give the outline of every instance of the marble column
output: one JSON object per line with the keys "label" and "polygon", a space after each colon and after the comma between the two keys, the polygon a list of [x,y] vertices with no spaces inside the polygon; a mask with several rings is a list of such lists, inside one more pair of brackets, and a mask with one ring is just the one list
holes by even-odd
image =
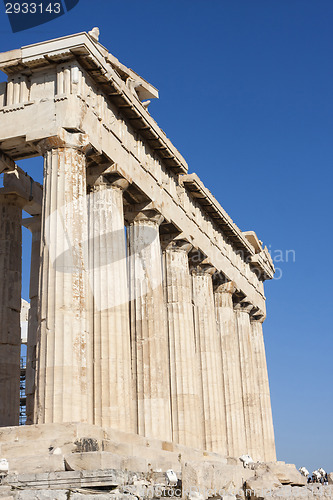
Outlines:
{"label": "marble column", "polygon": [[21,299],[21,282],[22,232],[21,227],[22,209],[14,195],[0,195],[0,273],[1,277],[0,284],[0,426],[14,426],[19,424],[20,396],[20,361],[21,339],[20,321]]}
{"label": "marble column", "polygon": [[260,405],[260,413],[261,429],[263,440],[263,460],[268,461],[276,461],[276,457],[274,433],[269,385],[266,359],[262,325],[262,320],[257,320],[253,319],[251,322],[252,338],[255,361],[256,373]]}
{"label": "marble column", "polygon": [[221,343],[222,365],[225,399],[225,405],[227,436],[228,456],[238,457],[247,452],[246,442],[244,412],[240,362],[238,337],[234,312],[232,296],[236,289],[234,282],[228,282],[217,286],[214,292],[217,327]]}
{"label": "marble column", "polygon": [[261,459],[261,451],[262,447],[261,442],[262,438],[260,431],[258,420],[258,402],[255,376],[254,372],[255,366],[255,359],[252,344],[251,334],[250,313],[253,308],[253,306],[247,302],[241,302],[234,305],[239,345],[242,387],[244,410],[246,439],[247,447],[247,453],[256,461]]}
{"label": "marble column", "polygon": [[203,438],[200,408],[199,362],[195,342],[191,277],[189,269],[188,252],[193,246],[184,240],[174,240],[167,247],[165,251],[166,292],[170,354],[171,407],[172,415],[172,421],[173,441],[187,446],[202,449],[204,445]]}
{"label": "marble column", "polygon": [[126,259],[126,247],[123,206],[123,190],[127,188],[128,182],[123,179],[119,179],[115,181],[109,180],[107,176],[100,176],[91,188],[89,198],[89,240],[90,280],[92,291],[93,325],[94,379],[94,423],[101,426],[111,427],[120,431],[133,432],[133,410],[131,387],[131,359],[129,305],[129,296]]}
{"label": "marble column", "polygon": [[36,348],[38,324],[38,301],[39,275],[41,259],[40,249],[41,245],[41,216],[36,216],[22,220],[23,225],[31,231],[32,235],[31,255],[30,278],[30,287],[29,291],[30,305],[28,323],[27,356],[26,373],[26,424],[32,424],[34,419],[34,404],[35,386],[36,364]]}
{"label": "marble column", "polygon": [[136,396],[136,423],[137,431],[140,435],[172,441],[170,395],[169,351],[166,315],[162,281],[162,265],[161,248],[159,236],[159,225],[164,218],[153,210],[144,210],[135,214],[125,214],[130,223],[128,230],[129,256],[129,276],[130,282],[132,362],[133,377]]}
{"label": "marble column", "polygon": [[199,353],[200,367],[201,391],[201,420],[203,428],[204,444],[205,449],[223,454],[227,454],[227,448],[226,425],[224,392],[222,378],[221,354],[220,349],[220,341],[217,330],[215,313],[212,276],[216,269],[208,265],[201,265],[196,267],[192,271],[193,300],[194,308],[195,330],[197,349]]}
{"label": "marble column", "polygon": [[88,331],[89,321],[89,288],[87,267],[88,261],[88,225],[85,147],[86,137],[81,134],[68,134],[68,139],[51,138],[39,144],[44,156],[44,181],[42,210],[40,282],[38,298],[39,326],[37,337],[37,366],[35,408],[35,423],[93,422],[92,356],[92,342]]}

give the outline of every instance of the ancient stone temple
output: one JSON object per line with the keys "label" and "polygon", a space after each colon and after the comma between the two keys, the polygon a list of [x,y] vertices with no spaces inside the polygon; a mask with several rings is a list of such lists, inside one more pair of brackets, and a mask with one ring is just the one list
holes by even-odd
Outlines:
{"label": "ancient stone temple", "polygon": [[[158,91],[139,75],[122,64],[99,43],[95,30],[27,46],[0,54],[0,69],[8,75],[8,80],[0,85],[0,172],[4,176],[0,192],[0,427],[17,426],[19,421],[21,262],[22,225],[30,229],[32,236],[30,303],[27,349],[27,424],[48,425],[85,424],[126,434],[232,457],[248,454],[255,460],[276,461],[269,387],[262,326],[265,315],[264,281],[273,277],[274,267],[267,249],[252,231],[242,232],[196,175],[189,172],[187,163],[147,111],[150,99],[158,97]],[[16,165],[15,161],[42,155],[44,159],[44,181],[42,187]],[[22,210],[31,215],[22,219]]]}

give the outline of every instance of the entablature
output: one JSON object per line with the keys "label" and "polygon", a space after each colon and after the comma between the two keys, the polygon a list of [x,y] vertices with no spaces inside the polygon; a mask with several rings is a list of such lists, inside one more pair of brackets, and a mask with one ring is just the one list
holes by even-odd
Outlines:
{"label": "entablature", "polygon": [[[52,67],[58,64],[76,60],[116,106],[121,109],[123,114],[148,142],[150,146],[166,163],[168,167],[180,173],[186,173],[188,169],[187,163],[149,113],[147,109],[139,99],[158,97],[158,91],[150,84],[132,70],[123,65],[100,44],[87,33],[83,32],[76,34],[26,46],[19,49],[0,54],[0,69],[8,75],[9,79],[18,73],[29,75],[34,71]],[[130,84],[134,81],[134,85]]]}
{"label": "entablature", "polygon": [[[262,281],[273,277],[274,269],[267,248],[262,249],[259,239],[247,236],[252,232],[242,232],[205,186],[196,174],[187,175],[187,165],[177,169],[154,147],[154,140],[145,138],[141,130],[135,129],[135,120],[125,113],[121,105],[109,91],[113,82],[140,112],[140,116],[147,120],[149,132],[156,126],[161,138],[166,138],[135,95],[136,90],[131,89],[126,78],[126,67],[121,68],[116,61],[108,62],[110,55],[101,45],[91,40],[87,33],[59,39],[63,45],[55,50],[57,40],[22,48],[19,56],[0,54],[0,68],[4,69],[13,81],[10,89],[13,99],[13,106],[0,108],[0,117],[4,126],[0,138],[0,147],[15,159],[38,155],[38,144],[47,137],[60,135],[63,130],[71,134],[86,133],[93,151],[87,159],[87,176],[92,178],[104,171],[103,164],[108,165],[106,174],[111,178],[124,177],[130,184],[124,195],[124,202],[128,205],[153,203],[164,217],[160,232],[167,239],[175,232],[188,239],[193,247],[203,252],[218,271],[223,271],[228,279],[235,281],[241,291],[263,310],[265,300]],[[105,65],[111,65],[107,80],[91,69],[98,60]],[[25,75],[31,70],[28,102],[15,102],[18,98],[27,96]],[[128,78],[134,81],[135,73],[128,73]],[[77,43],[74,48],[70,45],[76,37]],[[6,103],[0,94],[0,105]],[[19,67],[23,73],[17,74]]]}
{"label": "entablature", "polygon": [[42,187],[39,183],[35,181],[9,158],[7,156],[0,152],[0,172],[2,167],[2,158],[4,161],[3,165],[8,165],[8,169],[2,170],[4,173],[3,188],[0,188],[0,194],[3,196],[13,196],[18,198],[21,208],[32,216],[41,214],[42,206]]}
{"label": "entablature", "polygon": [[264,279],[272,279],[275,271],[272,260],[267,248],[262,249],[262,242],[259,241],[254,231],[242,232],[212,194],[204,185],[197,175],[194,173],[180,176],[180,181],[210,216],[216,225],[221,228],[223,232],[233,244],[236,249],[240,250],[247,261],[254,269],[258,269],[259,275]]}

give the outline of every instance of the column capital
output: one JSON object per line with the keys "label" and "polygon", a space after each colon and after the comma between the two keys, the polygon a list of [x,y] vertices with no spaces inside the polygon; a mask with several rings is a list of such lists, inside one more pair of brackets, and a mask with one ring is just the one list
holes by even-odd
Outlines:
{"label": "column capital", "polygon": [[193,246],[187,239],[181,238],[176,237],[170,241],[169,235],[165,235],[167,236],[164,246],[163,243],[163,235],[161,235],[160,240],[161,238],[161,243],[164,248],[165,251],[182,251],[187,253],[187,254],[192,250]]}
{"label": "column capital", "polygon": [[245,301],[243,302],[239,302],[235,304],[234,305],[234,310],[237,311],[244,312],[250,314],[253,309],[253,305],[250,303]]}
{"label": "column capital", "polygon": [[128,209],[125,214],[125,219],[131,224],[139,224],[159,226],[163,222],[164,218],[162,214],[151,204],[144,205],[140,204],[138,205],[131,205]]}
{"label": "column capital", "polygon": [[42,200],[43,192],[42,187],[39,183],[34,181],[28,174],[15,164],[15,168],[4,173],[3,180],[3,188],[0,189],[5,201],[9,203],[18,205],[31,215],[40,214],[42,209]]}
{"label": "column capital", "polygon": [[32,217],[22,219],[22,226],[23,226],[31,231],[31,233],[41,232],[41,215],[37,215]]}
{"label": "column capital", "polygon": [[192,268],[191,269],[191,274],[195,276],[206,275],[208,275],[213,276],[216,271],[216,268],[212,265],[210,263],[206,263],[204,262]]}
{"label": "column capital", "polygon": [[41,140],[37,145],[37,147],[43,156],[47,152],[54,149],[67,148],[72,148],[83,152],[84,153],[89,150],[90,146],[88,135],[79,132],[75,133],[71,133],[61,128],[59,135],[49,137]]}
{"label": "column capital", "polygon": [[250,318],[251,323],[258,323],[262,324],[264,321],[266,317],[265,314],[260,311],[259,311],[252,315],[251,314]]}
{"label": "column capital", "polygon": [[8,205],[15,206],[22,209],[26,206],[27,202],[26,198],[20,195],[22,194],[14,190],[9,188],[0,188],[0,203]]}
{"label": "column capital", "polygon": [[15,170],[16,166],[15,162],[14,161],[11,157],[4,153],[5,152],[0,151],[0,174],[4,172],[12,171]]}
{"label": "column capital", "polygon": [[214,291],[216,293],[224,293],[233,295],[237,290],[237,288],[235,282],[231,281],[217,285]]}
{"label": "column capital", "polygon": [[117,178],[110,177],[106,174],[102,174],[96,179],[92,185],[90,185],[90,190],[91,192],[100,191],[106,189],[118,189],[121,191],[125,191],[128,187],[130,183],[124,178],[119,177]]}

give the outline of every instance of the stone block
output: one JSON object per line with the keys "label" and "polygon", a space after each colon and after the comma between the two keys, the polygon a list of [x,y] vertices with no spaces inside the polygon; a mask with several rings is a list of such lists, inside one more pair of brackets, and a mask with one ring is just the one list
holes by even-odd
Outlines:
{"label": "stone block", "polygon": [[176,451],[175,450],[175,446],[172,442],[162,441],[162,450],[172,452]]}
{"label": "stone block", "polygon": [[147,459],[148,465],[148,471],[160,471],[165,472],[170,469],[174,470],[177,474],[181,472],[181,463],[177,460],[174,461],[169,459],[157,456],[156,457],[150,458]]}
{"label": "stone block", "polygon": [[173,465],[177,466],[179,464],[180,458],[178,453],[169,451],[160,450],[153,450],[149,448],[142,448],[138,449],[134,449],[133,456],[138,456],[142,458],[146,458],[148,461],[161,460],[161,462],[169,462],[172,468]]}
{"label": "stone block", "polygon": [[333,484],[333,472],[332,472],[328,474],[328,482],[329,486],[331,484]]}
{"label": "stone block", "polygon": [[147,458],[139,457],[134,457],[128,456],[130,457],[124,457],[121,461],[121,468],[129,471],[138,472],[148,472],[148,464],[149,462]]}
{"label": "stone block", "polygon": [[253,472],[240,466],[227,465],[219,462],[209,462],[198,461],[194,462],[186,462],[182,464],[182,476],[183,496],[189,498],[194,491],[201,494],[206,498],[218,495],[226,494],[231,491],[241,489],[245,480],[253,475]]}
{"label": "stone block", "polygon": [[68,454],[64,456],[65,462],[65,467],[67,471],[88,470],[120,469],[122,469],[122,465],[123,457],[107,452],[86,452],[84,453],[78,453]]}
{"label": "stone block", "polygon": [[6,496],[10,494],[11,492],[11,487],[9,486],[4,485],[0,485],[0,498],[3,498],[1,497]]}
{"label": "stone block", "polygon": [[139,450],[143,447],[133,444],[134,443],[121,443],[123,442],[109,440],[107,439],[108,440],[103,440],[102,447],[103,451],[106,451],[117,455],[126,456],[135,456],[139,455],[140,456],[141,455],[134,450]]}
{"label": "stone block", "polygon": [[1,445],[1,456],[6,457],[8,461],[15,458],[21,458],[25,456],[32,456],[51,455],[53,450],[57,449],[57,448],[61,450],[61,453],[68,453],[77,451],[77,446],[72,442],[68,442],[65,444],[61,441],[61,447],[58,439],[50,440],[49,441],[43,440],[38,440],[38,446],[35,446],[34,440],[30,440],[5,443]]}
{"label": "stone block", "polygon": [[246,480],[245,485],[245,497],[254,500],[258,500],[263,499],[269,496],[273,490],[281,486],[279,479],[270,472],[261,470],[260,472],[256,471],[254,476]]}
{"label": "stone block", "polygon": [[90,424],[84,423],[77,423],[76,422],[75,427],[76,438],[82,438],[87,437],[95,439],[99,441],[100,441],[106,438],[106,430],[101,427],[97,425]]}
{"label": "stone block", "polygon": [[95,440],[100,444],[107,434],[100,426],[81,423],[69,423],[57,424],[54,423],[50,424],[40,424],[21,426],[6,427],[0,428],[0,442],[3,446],[6,443],[21,443],[32,442],[47,443],[51,444],[55,447],[62,447],[69,443],[74,443],[83,439],[90,439]]}
{"label": "stone block", "polygon": [[55,436],[61,437],[64,442],[69,441],[73,442],[77,436],[76,432],[77,424],[67,423],[69,424],[41,424],[21,426],[6,427],[0,428],[0,443],[13,443],[29,441],[31,442],[40,441],[51,441],[55,440]]}
{"label": "stone block", "polygon": [[267,463],[267,467],[270,472],[279,479],[282,484],[289,484],[293,486],[303,486],[307,484],[307,478],[303,476],[296,468],[295,464],[283,464],[271,462],[272,463]]}
{"label": "stone block", "polygon": [[9,469],[12,473],[13,471],[24,474],[30,473],[32,474],[44,472],[57,472],[65,470],[64,461],[63,455],[51,455],[42,455],[28,456],[26,455],[22,457],[9,458]]}
{"label": "stone block", "polygon": [[[180,470],[179,453],[162,450],[162,446],[158,449],[135,443],[125,443],[108,440],[103,440],[103,450],[124,457],[138,457],[147,461],[147,469],[145,466],[145,470],[151,469],[161,468],[165,470],[172,468]],[[143,464],[142,460],[140,464]],[[129,470],[129,467],[125,467]],[[161,441],[159,441],[160,445]]]}
{"label": "stone block", "polygon": [[116,430],[109,427],[104,428],[104,439],[109,440],[115,442],[128,443],[126,444],[147,446],[148,438],[141,436],[137,434],[124,432]]}
{"label": "stone block", "polygon": [[28,489],[26,490],[20,491],[17,493],[16,500],[68,500],[68,492],[65,490],[38,490]]}

